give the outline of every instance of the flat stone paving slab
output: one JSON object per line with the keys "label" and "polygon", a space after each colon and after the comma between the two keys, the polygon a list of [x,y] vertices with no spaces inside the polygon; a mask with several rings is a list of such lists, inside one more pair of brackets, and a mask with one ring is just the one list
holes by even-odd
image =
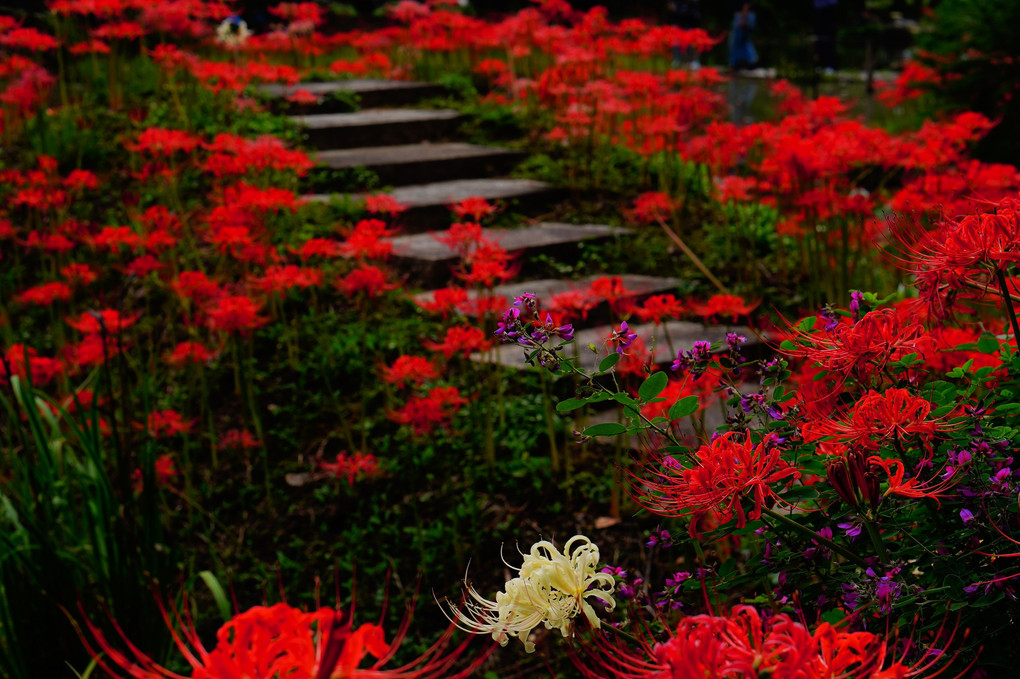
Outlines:
{"label": "flat stone paving slab", "polygon": [[[671,321],[659,326],[653,323],[633,325],[629,323],[629,330],[637,334],[647,350],[651,352],[657,365],[672,363],[675,355],[670,349],[670,341],[677,352],[690,350],[695,341],[707,340],[714,343],[725,340],[727,333],[732,332],[742,335],[748,340],[744,346],[751,347],[762,343],[757,334],[746,326],[708,326],[698,323],[682,321]],[[603,347],[607,339],[619,326],[600,325],[575,332],[575,343],[579,350],[579,367],[591,372],[607,354]],[[495,362],[508,367],[522,369],[531,367],[524,360],[526,350],[519,345],[503,344],[495,349]],[[587,348],[590,343],[602,349],[596,356]],[[477,361],[483,360],[483,355],[477,352],[470,357]]]}
{"label": "flat stone paving slab", "polygon": [[[482,231],[483,237],[497,243],[509,252],[573,243],[588,239],[599,238],[630,233],[630,229],[596,224],[577,225],[562,223],[542,222],[522,228],[512,229],[484,228]],[[390,239],[395,255],[402,258],[420,260],[428,262],[440,262],[456,259],[458,254],[446,244],[437,240],[433,232],[400,236]]]}
{"label": "flat stone paving slab", "polygon": [[[341,110],[350,104],[341,98],[328,96],[335,93],[348,93],[356,95],[361,108],[387,107],[413,104],[430,97],[440,97],[448,92],[442,85],[424,82],[384,80],[386,79],[359,79],[301,83],[294,86],[275,84],[266,85],[261,89],[265,94],[276,99],[274,107],[303,112]],[[321,98],[317,103],[309,105],[298,105],[283,100],[301,89]]]}
{"label": "flat stone paving slab", "polygon": [[422,143],[377,147],[367,147],[322,151],[315,154],[318,160],[334,168],[371,167],[381,165],[389,165],[433,162],[514,155],[518,153],[506,149],[455,142],[447,143]]}
{"label": "flat stone paving slab", "polygon": [[[465,179],[451,181],[398,187],[388,193],[400,203],[409,207],[450,206],[471,197],[480,197],[489,200],[512,199],[535,193],[550,191],[556,187],[540,181],[521,179]],[[328,199],[328,196],[312,196],[313,199]]]}
{"label": "flat stone paving slab", "polygon": [[[449,223],[449,207],[470,197],[479,197],[491,201],[506,201],[516,203],[516,210],[524,214],[535,214],[537,209],[545,209],[550,202],[562,196],[564,189],[533,179],[463,179],[397,187],[386,193],[410,209],[399,217],[399,225],[407,234],[448,227]],[[332,194],[310,194],[302,197],[307,200],[329,201]],[[369,194],[346,194],[347,199],[359,200]]]}
{"label": "flat stone paving slab", "polygon": [[362,127],[376,125],[387,125],[399,123],[413,123],[455,120],[461,116],[460,112],[450,109],[431,110],[425,109],[397,108],[390,109],[368,109],[361,111],[346,113],[327,113],[291,116],[292,119],[309,129],[322,129],[348,127]]}

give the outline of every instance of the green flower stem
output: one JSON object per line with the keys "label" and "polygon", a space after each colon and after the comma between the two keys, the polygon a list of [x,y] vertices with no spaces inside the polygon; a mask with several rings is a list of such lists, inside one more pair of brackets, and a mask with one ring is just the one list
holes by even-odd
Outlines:
{"label": "green flower stem", "polygon": [[769,509],[762,508],[762,514],[795,531],[801,533],[820,544],[833,551],[840,554],[849,560],[863,568],[868,568],[869,564],[861,557],[846,548],[835,543],[819,535],[810,529],[793,520],[786,516]]}
{"label": "green flower stem", "polygon": [[889,563],[889,556],[878,529],[877,525],[867,517],[863,517],[863,523],[875,548],[877,556],[885,563]]}

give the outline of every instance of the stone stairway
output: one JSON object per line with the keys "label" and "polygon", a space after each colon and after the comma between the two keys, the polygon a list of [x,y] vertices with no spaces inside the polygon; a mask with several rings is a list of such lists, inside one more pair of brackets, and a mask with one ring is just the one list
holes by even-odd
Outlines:
{"label": "stone stairway", "polygon": [[[432,236],[449,228],[451,205],[473,196],[505,204],[504,212],[516,215],[539,215],[564,195],[560,188],[538,181],[500,177],[522,158],[522,154],[504,149],[474,145],[451,140],[462,118],[458,111],[405,108],[423,99],[443,93],[436,85],[378,80],[350,80],[266,89],[268,93],[281,98],[303,89],[319,98],[317,105],[303,104],[294,118],[304,126],[309,144],[319,149],[318,158],[326,166],[343,170],[366,167],[392,188],[386,192],[409,209],[399,217],[402,234],[392,239],[395,263],[403,280],[427,290],[416,297],[424,303],[432,299],[432,290],[448,285],[458,255]],[[514,228],[486,229],[483,234],[520,258],[523,276],[529,275],[529,253],[540,252],[566,258],[582,240],[627,236],[627,229],[596,224],[577,225],[540,222]],[[545,279],[516,282],[496,287],[492,292],[509,300],[525,292],[535,293],[547,304],[554,294],[587,288],[596,277],[614,274],[634,303],[652,295],[674,292],[679,282],[675,279],[606,272],[575,281]],[[656,361],[668,365],[675,356],[668,347],[686,351],[697,340],[722,341],[729,331],[741,333],[753,342],[757,339],[751,330],[677,321],[661,326],[633,322],[630,328],[642,338],[646,348],[655,350]],[[590,343],[601,346],[612,331],[610,309],[604,304],[574,322],[585,368],[594,367],[595,358],[584,348]],[[509,345],[498,348],[495,360],[509,367],[525,369],[521,347]],[[352,112],[336,112],[337,93],[348,101],[356,97],[365,108]],[[306,196],[316,200],[330,200],[327,194]]]}
{"label": "stone stairway", "polygon": [[[349,80],[264,89],[270,96],[283,97],[303,90],[319,98],[319,104],[298,105],[293,119],[304,127],[308,144],[319,149],[319,160],[326,166],[340,170],[364,168],[374,173],[382,185],[394,187],[387,193],[409,208],[401,217],[401,227],[405,234],[443,229],[449,222],[449,206],[466,198],[475,196],[507,204],[511,212],[522,214],[537,214],[556,202],[564,194],[559,188],[542,182],[502,177],[522,158],[522,154],[506,149],[469,144],[450,140],[463,120],[459,112],[447,109],[414,109],[405,106],[443,93],[443,89],[433,84],[374,80]],[[351,112],[335,112],[338,93],[348,101],[354,98],[367,108]],[[330,194],[314,194],[306,197],[315,200],[329,200]]]}

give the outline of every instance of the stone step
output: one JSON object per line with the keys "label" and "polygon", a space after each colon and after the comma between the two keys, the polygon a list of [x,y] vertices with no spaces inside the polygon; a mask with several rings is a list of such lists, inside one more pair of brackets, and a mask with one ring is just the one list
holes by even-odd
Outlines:
{"label": "stone step", "polygon": [[[419,233],[423,231],[446,229],[451,222],[450,206],[472,197],[479,197],[491,202],[499,201],[504,203],[504,212],[523,214],[536,214],[564,196],[564,189],[540,181],[521,179],[466,179],[398,187],[387,193],[409,209],[400,215],[398,225],[404,233]],[[309,200],[328,201],[332,197],[328,194],[314,194],[303,197]],[[359,199],[364,195],[355,194],[348,197]]]}
{"label": "stone step", "polygon": [[[505,297],[509,305],[516,297],[530,292],[538,297],[541,307],[546,308],[551,307],[551,300],[555,295],[572,291],[585,291],[597,279],[607,277],[620,279],[620,283],[629,293],[627,300],[637,302],[651,295],[668,293],[676,290],[679,280],[671,278],[632,274],[617,274],[609,275],[595,274],[577,280],[543,279],[510,283],[496,286],[492,291],[492,295]],[[613,315],[608,305],[603,303],[590,310],[584,318],[570,319],[576,329],[586,326],[594,327],[609,322]],[[432,291],[427,291],[415,296],[415,300],[421,303],[429,303],[434,299]],[[472,291],[468,293],[469,299],[475,298],[478,294]]]}
{"label": "stone step", "polygon": [[[273,98],[273,107],[277,110],[285,110],[295,113],[327,113],[349,111],[353,102],[360,108],[400,107],[417,103],[424,99],[442,96],[448,92],[443,86],[431,83],[374,79],[354,79],[322,82],[300,83],[294,86],[270,84],[261,88],[262,92]],[[287,97],[302,89],[318,97],[316,104],[296,104],[285,101]]]}
{"label": "stone step", "polygon": [[308,144],[320,149],[333,149],[406,144],[443,139],[455,131],[462,117],[458,111],[447,109],[436,110],[382,108],[364,110],[351,113],[332,113],[291,116],[292,120],[303,126]]}
{"label": "stone step", "polygon": [[377,175],[382,186],[395,186],[501,174],[507,172],[524,157],[523,153],[500,148],[450,142],[446,143],[422,143],[403,145],[330,150],[317,153],[317,160],[335,169],[367,168]]}
{"label": "stone step", "polygon": [[[725,340],[727,333],[732,332],[742,335],[747,339],[745,355],[749,358],[762,347],[762,339],[747,326],[706,326],[700,323],[681,321],[671,321],[660,325],[649,323],[629,323],[629,331],[638,335],[646,350],[652,352],[654,363],[660,366],[669,366],[676,357],[676,352],[690,350],[696,341],[720,342]],[[575,344],[578,349],[578,366],[589,372],[595,369],[600,361],[607,356],[606,340],[620,325],[602,325],[582,329],[575,332]],[[522,369],[531,367],[524,360],[526,348],[513,344],[502,344],[495,348],[493,360],[506,367]],[[601,349],[597,355],[587,348],[590,343]],[[472,360],[483,361],[483,354],[472,354]],[[572,349],[568,348],[566,356],[572,356]],[[611,344],[607,351],[615,350]]]}
{"label": "stone step", "polygon": [[[543,222],[520,228],[486,228],[482,230],[483,238],[497,243],[510,253],[524,253],[540,249],[544,255],[555,256],[569,255],[581,241],[600,239],[631,234],[631,229],[597,224],[576,225],[563,223]],[[451,269],[460,259],[456,252],[435,237],[439,232],[425,233],[399,236],[391,239],[395,263],[408,278],[408,282],[427,288],[443,287],[452,280]],[[528,260],[524,257],[519,275],[529,276]]]}

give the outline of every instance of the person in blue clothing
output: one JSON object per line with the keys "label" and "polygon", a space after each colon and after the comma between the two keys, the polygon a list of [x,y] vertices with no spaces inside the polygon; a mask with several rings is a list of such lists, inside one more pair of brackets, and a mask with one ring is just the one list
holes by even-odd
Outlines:
{"label": "person in blue clothing", "polygon": [[751,9],[751,2],[741,2],[739,10],[735,13],[729,41],[729,55],[730,65],[733,70],[743,70],[754,66],[758,61],[758,56],[751,39],[751,35],[756,25],[756,15]]}

